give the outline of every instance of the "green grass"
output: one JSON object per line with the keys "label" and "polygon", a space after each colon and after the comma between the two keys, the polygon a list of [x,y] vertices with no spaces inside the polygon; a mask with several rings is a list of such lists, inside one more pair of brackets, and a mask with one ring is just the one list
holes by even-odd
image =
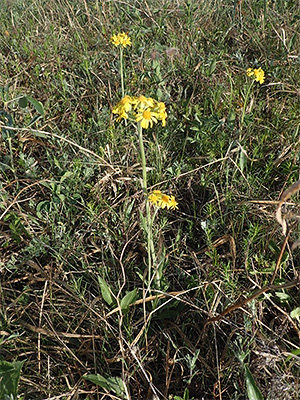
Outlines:
{"label": "green grass", "polygon": [[[275,218],[276,202],[283,190],[299,179],[299,10],[295,1],[143,1],[96,1],[62,0],[4,1],[0,13],[0,123],[16,130],[1,129],[0,144],[0,359],[12,363],[24,360],[19,385],[19,399],[94,399],[109,398],[152,399],[155,393],[162,399],[247,399],[251,383],[257,386],[265,400],[293,400],[299,396],[299,356],[290,354],[299,348],[300,321],[290,315],[299,305],[298,287],[268,292],[215,323],[204,326],[208,317],[216,316],[239,299],[270,283],[284,239],[280,226]],[[125,308],[107,316],[118,305],[127,293],[136,289],[136,299],[142,299],[146,289],[147,244],[139,215],[145,211],[145,200],[141,188],[142,171],[137,137],[132,126],[117,122],[110,112],[121,96],[118,50],[109,41],[111,35],[120,31],[128,32],[133,45],[125,50],[126,92],[135,96],[143,94],[165,102],[168,113],[166,128],[158,124],[144,133],[149,186],[175,195],[179,205],[178,211],[159,210],[153,229],[154,241],[162,272],[159,291],[166,297]],[[299,273],[299,248],[292,251],[288,246],[273,284],[279,285],[295,280]],[[242,116],[247,90],[251,81],[245,74],[247,67],[262,67],[266,75],[265,84],[254,83]],[[19,98],[29,95],[43,105],[44,116],[36,102],[20,108]],[[299,237],[300,229],[296,221],[291,223],[291,244]],[[299,198],[297,194],[290,200],[295,204],[291,211],[299,214]],[[101,374],[96,382],[83,376]],[[187,292],[174,298],[169,292]],[[159,289],[153,282],[151,295]]]}

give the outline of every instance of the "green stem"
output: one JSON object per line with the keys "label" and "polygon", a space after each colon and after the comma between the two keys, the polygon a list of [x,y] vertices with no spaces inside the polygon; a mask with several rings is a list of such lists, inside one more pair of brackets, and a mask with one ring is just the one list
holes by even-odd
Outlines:
{"label": "green stem", "polygon": [[240,132],[241,132],[243,127],[245,115],[246,113],[246,108],[248,101],[249,96],[254,83],[254,80],[252,80],[251,84],[250,84],[246,93],[243,107],[241,120],[240,125]]}
{"label": "green stem", "polygon": [[124,63],[123,56],[123,49],[121,45],[120,47],[120,70],[121,82],[122,98],[125,96],[124,79],[124,71],[123,67]]}
{"label": "green stem", "polygon": [[[148,283],[151,279],[152,268],[156,261],[155,251],[154,247],[152,231],[152,222],[150,210],[150,206],[148,201],[146,201],[146,227],[147,239],[148,261]],[[147,195],[147,178],[146,161],[144,145],[143,140],[143,129],[140,122],[137,126],[139,141],[140,152],[142,164],[142,188],[145,195]]]}

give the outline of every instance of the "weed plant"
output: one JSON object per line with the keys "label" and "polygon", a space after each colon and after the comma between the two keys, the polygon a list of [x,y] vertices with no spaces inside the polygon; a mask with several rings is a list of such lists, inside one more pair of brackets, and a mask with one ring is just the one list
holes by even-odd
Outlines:
{"label": "weed plant", "polygon": [[[283,191],[299,180],[299,3],[293,0],[259,1],[199,0],[158,1],[2,0],[0,13],[0,394],[10,399],[145,399],[296,400],[299,396],[299,248],[290,247],[299,237],[299,196],[296,192],[287,200],[285,213],[293,213],[287,238],[275,217],[278,200]],[[157,118],[158,108],[145,126],[144,116],[136,118],[137,132],[129,120],[116,121],[115,106],[125,95],[155,99],[156,104],[165,104],[168,118]],[[114,45],[121,31],[132,40],[120,52]]]}

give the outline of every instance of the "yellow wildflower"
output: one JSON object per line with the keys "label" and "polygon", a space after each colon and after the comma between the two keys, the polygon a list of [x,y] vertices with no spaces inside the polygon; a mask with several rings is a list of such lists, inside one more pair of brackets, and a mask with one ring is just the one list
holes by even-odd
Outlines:
{"label": "yellow wildflower", "polygon": [[130,96],[126,95],[125,97],[121,99],[117,105],[113,108],[112,113],[114,114],[118,114],[119,116],[116,121],[120,121],[122,118],[127,119],[128,117],[128,111],[129,113],[132,109],[132,107],[134,99]]}
{"label": "yellow wildflower", "polygon": [[174,196],[172,195],[171,197],[170,195],[169,206],[168,208],[174,209],[178,209],[178,203],[176,201]]}
{"label": "yellow wildflower", "polygon": [[149,124],[151,128],[153,126],[153,122],[157,123],[156,113],[151,111],[151,109],[147,109],[143,111],[142,111],[136,115],[136,121],[141,123],[141,127],[148,130]]}
{"label": "yellow wildflower", "polygon": [[247,74],[247,76],[253,76],[254,80],[260,83],[260,84],[264,83],[265,79],[265,75],[264,72],[261,67],[257,69],[248,68],[246,72]]}
{"label": "yellow wildflower", "polygon": [[123,47],[130,46],[131,44],[131,40],[129,36],[125,33],[123,32],[121,33],[112,35],[110,41],[117,47],[121,45]]}
{"label": "yellow wildflower", "polygon": [[164,103],[163,102],[159,102],[157,103],[158,113],[158,119],[162,121],[162,125],[163,127],[166,126],[166,120],[167,116],[166,107]]}
{"label": "yellow wildflower", "polygon": [[140,96],[135,98],[135,108],[139,110],[142,110],[148,108],[153,108],[155,104],[155,100],[149,97],[149,98],[146,97],[142,95]]}
{"label": "yellow wildflower", "polygon": [[165,104],[163,102],[159,102],[150,97],[140,96],[130,96],[126,95],[126,96],[122,98],[112,110],[112,113],[118,115],[117,121],[120,121],[122,119],[126,119],[130,116],[134,118],[136,122],[140,122],[143,129],[147,129],[153,126],[153,123],[157,123],[158,121],[162,121],[163,128],[166,124],[167,113]]}
{"label": "yellow wildflower", "polygon": [[247,74],[247,76],[251,76],[254,75],[253,69],[252,68],[248,68],[246,72]]}
{"label": "yellow wildflower", "polygon": [[155,190],[148,196],[148,200],[153,204],[158,206],[161,196],[161,191],[159,190]]}
{"label": "yellow wildflower", "polygon": [[257,68],[259,69],[254,69],[255,81],[259,82],[260,84],[264,83],[265,77],[264,70],[263,72],[262,68]]}
{"label": "yellow wildflower", "polygon": [[154,205],[164,209],[164,208],[171,209],[176,209],[178,208],[178,204],[176,201],[174,196],[170,196],[163,193],[159,190],[155,190],[148,196],[148,200]]}

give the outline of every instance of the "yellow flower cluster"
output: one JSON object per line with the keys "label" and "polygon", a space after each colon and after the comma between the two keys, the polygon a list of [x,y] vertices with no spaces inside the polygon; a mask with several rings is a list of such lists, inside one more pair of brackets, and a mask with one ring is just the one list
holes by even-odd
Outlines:
{"label": "yellow flower cluster", "polygon": [[127,95],[121,99],[117,105],[113,108],[112,113],[118,115],[117,121],[124,119],[128,119],[130,113],[135,121],[140,123],[142,128],[147,129],[153,126],[153,123],[162,122],[163,128],[166,124],[167,113],[165,103],[157,101],[152,98],[143,96],[129,96]]}
{"label": "yellow flower cluster", "polygon": [[120,46],[124,47],[132,45],[131,44],[131,40],[129,36],[125,33],[123,32],[121,33],[112,35],[110,40],[116,47]]}
{"label": "yellow flower cluster", "polygon": [[175,197],[171,195],[171,196],[164,194],[159,190],[155,190],[148,196],[148,200],[153,204],[161,208],[174,209],[178,209],[178,204],[175,199]]}
{"label": "yellow flower cluster", "polygon": [[255,81],[259,82],[260,84],[264,83],[265,77],[264,71],[260,68],[256,69],[248,68],[246,72],[248,77],[253,76]]}

